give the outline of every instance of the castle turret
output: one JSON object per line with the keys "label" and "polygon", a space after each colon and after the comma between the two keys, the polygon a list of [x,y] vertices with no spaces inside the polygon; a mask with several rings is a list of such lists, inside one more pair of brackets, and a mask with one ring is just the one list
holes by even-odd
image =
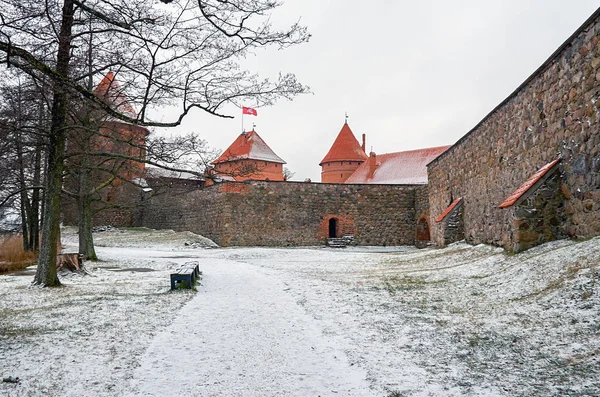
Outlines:
{"label": "castle turret", "polygon": [[284,181],[283,166],[286,162],[276,155],[260,136],[253,130],[240,134],[237,138],[221,156],[212,162],[216,175],[224,179],[237,181],[252,180],[259,180]]}
{"label": "castle turret", "polygon": [[363,133],[363,144],[361,146],[346,121],[326,156],[322,160],[319,165],[322,167],[321,182],[328,183],[344,183],[354,172],[368,157],[365,152],[364,148],[365,142],[365,136]]}

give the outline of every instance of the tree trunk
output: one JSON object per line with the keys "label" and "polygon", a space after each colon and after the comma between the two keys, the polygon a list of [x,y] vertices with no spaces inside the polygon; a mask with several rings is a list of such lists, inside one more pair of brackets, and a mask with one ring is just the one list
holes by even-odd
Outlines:
{"label": "tree trunk", "polygon": [[23,155],[22,138],[19,130],[16,135],[17,141],[16,143],[17,147],[17,155],[19,171],[19,186],[21,190],[20,195],[20,203],[21,223],[23,246],[24,251],[29,251],[31,250],[29,234],[29,230],[31,210],[28,194],[26,190],[27,186],[25,178],[25,165],[23,159]]}
{"label": "tree trunk", "polygon": [[[42,230],[42,240],[38,260],[38,265],[33,284],[49,287],[60,286],[56,270],[56,258],[60,235],[59,227],[61,211],[62,176],[64,168],[64,157],[67,123],[68,95],[67,87],[58,79],[54,81],[53,90],[52,119],[48,145],[47,176],[47,182],[45,198],[44,224]],[[60,76],[67,78],[69,69],[74,7],[73,0],[64,0],[62,12],[62,18],[57,57],[56,70]]]}
{"label": "tree trunk", "polygon": [[[91,150],[93,133],[92,135],[89,130],[92,124],[92,108],[90,104],[87,104],[84,122],[85,127],[82,132],[82,143],[85,149],[81,161],[79,173],[78,189],[79,187],[78,207],[79,252],[84,258],[94,261],[98,259],[95,251],[92,230],[93,221],[92,202],[92,179],[92,174],[88,152]],[[88,45],[87,62],[89,77],[87,81],[87,88],[90,92],[93,91],[93,83],[92,76],[93,72],[92,45],[92,34],[90,33]],[[90,32],[93,30],[90,24]]]}
{"label": "tree trunk", "polygon": [[[79,240],[79,254],[81,254],[87,259],[95,261],[97,258],[95,251],[92,232],[93,214],[91,205],[92,203],[92,195],[90,194],[91,174],[89,163],[89,158],[86,152],[82,157],[79,172],[79,194],[77,201],[79,216],[78,222]],[[89,146],[89,138],[85,143]]]}
{"label": "tree trunk", "polygon": [[90,196],[84,196],[78,200],[79,212],[79,253],[83,255],[86,259],[95,261],[97,258],[94,247],[92,231],[92,213]]}
{"label": "tree trunk", "polygon": [[[36,253],[39,249],[39,217],[40,195],[40,191],[36,188],[32,193],[30,219],[30,248]],[[35,187],[40,186],[41,178],[41,155],[42,149],[40,140],[38,139],[35,155],[34,166],[33,184]]]}

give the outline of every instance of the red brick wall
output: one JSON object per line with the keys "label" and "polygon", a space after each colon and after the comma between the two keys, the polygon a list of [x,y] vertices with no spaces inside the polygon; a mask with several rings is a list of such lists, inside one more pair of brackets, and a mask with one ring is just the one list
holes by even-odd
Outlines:
{"label": "red brick wall", "polygon": [[237,181],[256,180],[284,181],[283,170],[283,164],[256,160],[238,160],[219,163],[215,165],[215,170],[217,174],[228,176],[232,176]]}
{"label": "red brick wall", "polygon": [[336,161],[332,162],[323,163],[322,168],[321,178],[321,182],[326,183],[344,183],[354,172],[362,163],[361,161]]}

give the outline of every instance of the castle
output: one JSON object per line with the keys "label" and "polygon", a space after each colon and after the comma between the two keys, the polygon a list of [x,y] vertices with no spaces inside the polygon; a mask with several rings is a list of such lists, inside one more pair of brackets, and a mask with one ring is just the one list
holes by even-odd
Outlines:
{"label": "castle", "polygon": [[[600,235],[600,8],[520,86],[453,146],[384,154],[366,153],[364,135],[361,146],[346,122],[322,162],[322,183],[284,181],[279,167],[285,163],[269,149],[267,159],[255,154],[253,141],[262,141],[255,131],[239,136],[229,149],[213,164],[221,182],[201,189],[181,180],[155,188],[153,196],[143,198],[143,203],[130,218],[129,225],[192,231],[207,236],[221,245],[317,245],[334,236],[352,235],[359,245],[444,245],[463,239],[471,243],[485,243],[501,246],[511,251],[520,251],[544,242],[567,237],[585,238]],[[108,213],[102,222],[115,224]]]}

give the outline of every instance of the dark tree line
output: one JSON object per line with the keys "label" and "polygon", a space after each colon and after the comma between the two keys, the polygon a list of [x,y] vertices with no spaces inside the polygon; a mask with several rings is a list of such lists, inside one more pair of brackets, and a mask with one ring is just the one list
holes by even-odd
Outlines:
{"label": "dark tree line", "polygon": [[[41,138],[40,162],[44,156],[43,211],[41,226],[42,235],[35,284],[46,286],[60,285],[55,270],[64,174],[69,172],[66,147],[69,135],[78,129],[93,131],[93,127],[77,121],[73,110],[89,109],[90,113],[101,111],[108,117],[139,126],[177,126],[190,111],[197,109],[219,117],[231,117],[222,112],[225,105],[248,103],[254,106],[270,105],[280,98],[291,98],[308,90],[290,74],[283,74],[274,80],[264,79],[240,67],[244,57],[262,48],[273,46],[283,48],[309,40],[306,29],[297,24],[283,30],[272,29],[269,19],[270,13],[281,4],[268,0],[163,1],[164,4],[149,0],[56,0],[39,1],[0,0],[0,64],[26,76],[47,94],[47,121]],[[122,82],[129,101],[138,111],[134,114],[124,111],[99,97],[92,91],[90,82],[113,70]],[[166,105],[177,106],[180,114],[173,119],[158,123],[157,112]],[[86,164],[83,158],[70,164]]]}

